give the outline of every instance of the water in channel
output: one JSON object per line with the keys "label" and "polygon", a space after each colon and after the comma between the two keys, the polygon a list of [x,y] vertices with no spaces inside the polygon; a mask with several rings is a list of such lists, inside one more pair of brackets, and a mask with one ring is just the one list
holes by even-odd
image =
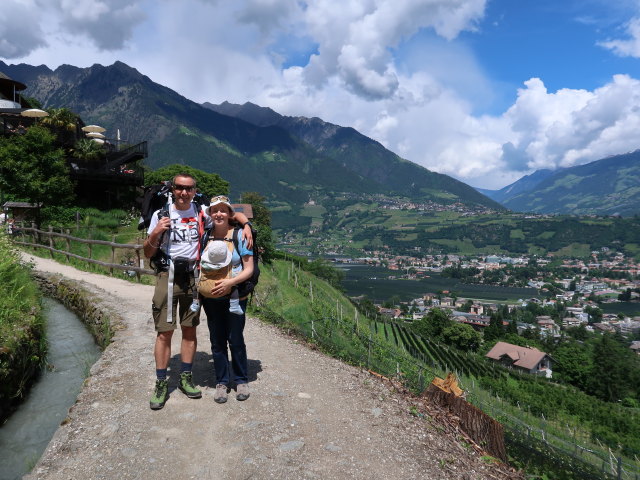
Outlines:
{"label": "water in channel", "polygon": [[19,479],[31,470],[42,454],[57,428],[65,418],[69,408],[73,405],[90,368],[100,355],[100,351],[93,338],[76,315],[54,300],[45,297],[44,302],[47,321],[47,336],[49,347],[47,362],[51,367],[45,369],[32,388],[27,398],[0,429],[0,480],[10,480]]}

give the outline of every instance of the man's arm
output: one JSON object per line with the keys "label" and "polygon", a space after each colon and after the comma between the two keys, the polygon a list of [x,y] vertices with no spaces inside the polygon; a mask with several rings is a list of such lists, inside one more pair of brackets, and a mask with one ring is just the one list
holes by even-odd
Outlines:
{"label": "man's arm", "polygon": [[234,221],[238,223],[243,227],[242,232],[242,239],[246,242],[247,249],[252,250],[253,248],[253,242],[254,240],[252,236],[251,229],[249,224],[249,220],[244,213],[239,212],[235,212],[232,218]]}
{"label": "man's arm", "polygon": [[157,252],[160,247],[163,234],[170,228],[171,222],[170,217],[165,217],[158,220],[158,222],[156,226],[149,235],[143,244],[143,251],[146,258],[152,258]]}

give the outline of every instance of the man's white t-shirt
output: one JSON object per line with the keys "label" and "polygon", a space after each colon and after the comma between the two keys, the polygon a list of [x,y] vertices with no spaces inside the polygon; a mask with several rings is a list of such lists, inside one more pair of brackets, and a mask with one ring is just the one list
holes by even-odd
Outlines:
{"label": "man's white t-shirt", "polygon": [[[199,241],[198,222],[198,216],[192,202],[189,209],[185,210],[179,210],[175,208],[175,205],[171,204],[170,209],[171,227],[163,236],[161,248],[173,259],[181,257],[196,261],[198,254]],[[148,231],[148,235],[152,232],[158,223],[158,215],[159,209],[152,216]],[[205,215],[203,219],[205,223],[205,228],[209,228],[211,221],[210,217]],[[166,251],[169,244],[169,252]]]}

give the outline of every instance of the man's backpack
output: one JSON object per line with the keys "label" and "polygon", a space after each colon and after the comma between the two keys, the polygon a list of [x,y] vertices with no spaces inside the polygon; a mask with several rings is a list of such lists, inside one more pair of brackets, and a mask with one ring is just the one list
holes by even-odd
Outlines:
{"label": "man's backpack", "polygon": [[[138,230],[148,230],[154,212],[158,211],[159,218],[170,216],[169,210],[172,202],[171,192],[172,190],[172,185],[170,181],[164,181],[159,184],[149,186],[145,186],[141,208],[141,214],[138,225]],[[162,249],[158,249],[155,255],[150,260],[150,265],[156,273],[169,270],[169,257]],[[208,204],[208,197],[201,193],[196,193],[193,200],[199,220],[199,238],[201,238],[204,230],[201,211],[202,211],[202,205]]]}
{"label": "man's backpack", "polygon": [[[164,208],[168,211],[169,205],[172,203],[171,198],[171,190],[172,186],[170,181],[164,181],[159,184],[144,187],[141,209],[141,214],[138,225],[138,230],[145,230],[149,227],[153,213]],[[194,197],[193,201],[200,206],[204,205],[208,205],[209,201],[207,196],[202,193],[197,193]]]}

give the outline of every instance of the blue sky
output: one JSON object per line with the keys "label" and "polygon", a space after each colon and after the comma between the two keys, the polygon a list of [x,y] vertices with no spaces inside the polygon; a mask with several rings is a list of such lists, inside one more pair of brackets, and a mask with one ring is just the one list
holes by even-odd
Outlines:
{"label": "blue sky", "polygon": [[[83,67],[98,63],[108,66],[119,59],[160,83],[197,102],[254,102],[287,115],[316,116],[338,125],[354,127],[404,158],[477,187],[500,188],[537,169],[567,167],[634,150],[640,147],[640,5],[640,0],[374,0],[138,0],[4,0],[0,18],[0,58],[8,63],[44,64],[53,69],[64,63]],[[22,18],[31,19],[27,29]]]}

